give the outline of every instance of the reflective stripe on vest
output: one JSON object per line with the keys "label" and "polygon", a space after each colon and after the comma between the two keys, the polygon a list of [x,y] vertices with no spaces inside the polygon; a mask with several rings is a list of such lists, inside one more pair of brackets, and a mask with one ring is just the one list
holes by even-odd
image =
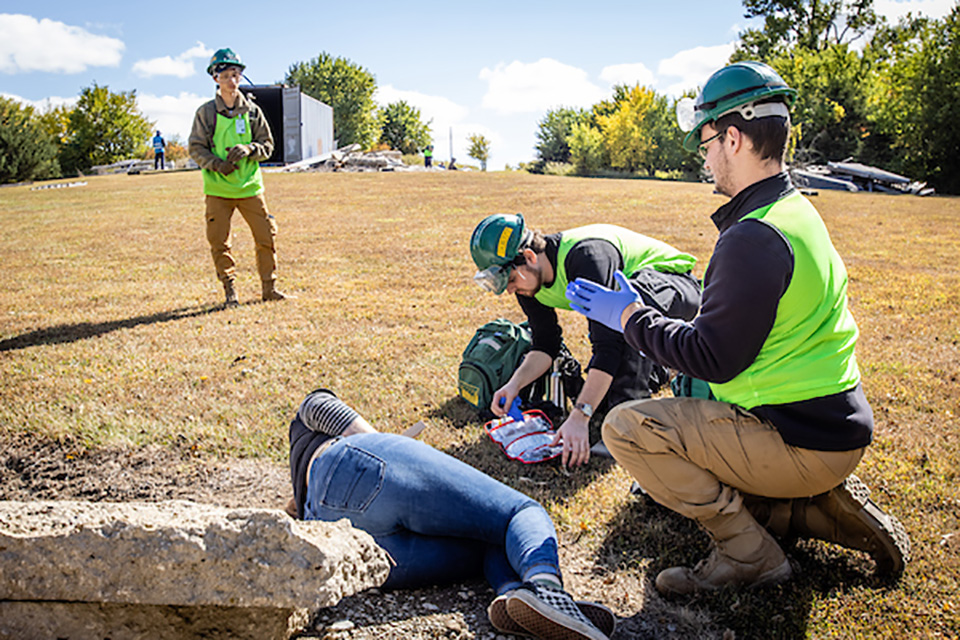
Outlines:
{"label": "reflective stripe on vest", "polygon": [[[227,176],[213,170],[203,169],[204,194],[226,198],[246,198],[261,194],[264,189],[259,163],[249,157],[244,157],[237,164],[237,169]],[[249,144],[252,140],[252,134],[250,130],[249,114],[246,112],[233,118],[229,118],[218,113],[211,151],[219,158],[226,159],[227,149],[238,144]]]}
{"label": "reflective stripe on vest", "polygon": [[710,385],[717,399],[749,409],[757,406],[789,403],[835,394],[855,387],[861,379],[853,352],[859,332],[847,305],[847,272],[822,220],[812,204],[799,193],[794,193],[768,206],[754,211],[743,218],[761,221],[778,230],[791,247],[794,263],[791,281],[779,302],[773,327],[752,364],[728,383]]}
{"label": "reflective stripe on vest", "polygon": [[666,243],[615,225],[595,224],[569,230],[562,233],[558,254],[554,281],[550,287],[541,287],[534,297],[545,306],[562,309],[570,309],[569,301],[565,298],[565,292],[568,282],[565,266],[565,260],[571,248],[580,241],[587,239],[599,239],[608,241],[614,245],[623,257],[624,265],[623,272],[629,277],[641,269],[650,267],[662,272],[675,273],[685,273],[690,271],[696,262],[696,257],[681,252]]}

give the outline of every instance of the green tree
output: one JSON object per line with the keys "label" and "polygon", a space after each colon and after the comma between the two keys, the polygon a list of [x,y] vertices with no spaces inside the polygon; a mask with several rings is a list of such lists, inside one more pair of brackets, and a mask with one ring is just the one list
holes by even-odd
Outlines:
{"label": "green tree", "polygon": [[57,149],[53,136],[46,132],[33,107],[22,104],[14,100],[0,96],[0,183],[9,183],[56,177],[59,176],[60,170],[56,157]]}
{"label": "green tree", "polygon": [[797,46],[790,53],[778,56],[769,62],[789,86],[798,90],[798,98],[792,109],[792,120],[795,124],[794,141],[798,161],[839,161],[857,154],[866,123],[867,78],[870,72],[870,60],[847,45],[831,45],[820,51]]}
{"label": "green tree", "polygon": [[310,62],[298,62],[291,66],[283,82],[288,85],[299,86],[304,93],[325,103],[333,109],[334,119],[334,133],[340,147],[356,143],[368,150],[379,137],[379,126],[373,96],[377,88],[374,76],[364,68],[344,58],[334,58],[331,54],[324,52]]}
{"label": "green tree", "polygon": [[676,111],[676,101],[672,101],[663,95],[655,94],[652,104],[645,120],[645,126],[649,129],[654,145],[650,155],[649,165],[654,171],[677,172],[690,176],[699,172],[701,165],[700,158],[696,152],[688,152],[681,146],[686,133],[681,131],[677,122]]}
{"label": "green tree", "polygon": [[928,181],[942,193],[960,194],[960,160],[956,151],[960,146],[960,127],[957,116],[957,105],[960,100],[960,4],[941,20],[904,21],[898,30],[879,34],[885,57],[878,62],[878,68],[871,78],[869,94],[869,135],[864,142],[864,156],[891,170]]}
{"label": "green tree", "polygon": [[653,138],[648,117],[654,105],[655,93],[650,89],[637,85],[628,91],[627,98],[617,103],[617,109],[608,115],[599,115],[596,119],[602,134],[611,167],[631,172],[637,171],[642,168],[652,173],[653,152],[657,146]]}
{"label": "green tree", "polygon": [[431,143],[431,132],[429,123],[423,123],[418,109],[401,100],[387,105],[380,110],[379,117],[381,124],[380,143],[388,145],[391,149],[398,150],[405,154],[415,154]]}
{"label": "green tree", "polygon": [[604,157],[603,136],[599,130],[585,122],[575,122],[566,141],[570,151],[569,161],[574,165],[575,172],[579,175],[590,175],[597,172],[602,166]]}
{"label": "green tree", "polygon": [[480,134],[470,134],[467,139],[470,144],[467,152],[469,157],[476,159],[480,162],[482,171],[486,171],[486,165],[489,158],[490,142],[486,137]]}
{"label": "green tree", "polygon": [[119,160],[138,156],[146,145],[154,124],[145,118],[136,105],[136,91],[112,93],[107,86],[100,86],[95,84],[82,90],[76,107],[70,112],[68,134],[61,148],[60,163],[64,173],[68,175],[84,171],[95,165],[110,164]]}
{"label": "green tree", "polygon": [[795,46],[814,51],[822,50],[832,45],[847,44],[870,34],[884,20],[873,11],[873,0],[743,0],[746,18],[764,18],[764,26],[759,29],[749,29],[740,34],[741,41],[733,56],[733,61],[748,59],[767,61],[790,50]]}
{"label": "green tree", "polygon": [[585,121],[589,115],[583,109],[564,108],[550,110],[538,124],[536,151],[538,159],[543,162],[558,162],[565,163],[571,161],[571,151],[568,141],[575,125]]}

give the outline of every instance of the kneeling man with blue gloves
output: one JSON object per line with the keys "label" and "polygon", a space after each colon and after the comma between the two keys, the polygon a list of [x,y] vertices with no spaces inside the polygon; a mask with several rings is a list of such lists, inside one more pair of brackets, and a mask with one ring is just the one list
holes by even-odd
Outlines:
{"label": "kneeling man with blue gloves", "polygon": [[716,543],[710,556],[694,568],[671,567],[658,574],[655,586],[666,595],[679,595],[731,585],[751,586],[780,582],[791,578],[791,566],[776,538],[816,537],[870,553],[881,573],[900,575],[909,556],[909,539],[901,524],[870,500],[868,488],[852,474],[872,439],[873,419],[853,352],[859,332],[847,305],[847,272],[816,209],[792,184],[783,164],[790,127],[789,110],[797,94],[768,65],[741,61],[714,72],[695,101],[688,99],[677,105],[681,128],[689,131],[683,147],[700,151],[720,193],[731,198],[711,216],[720,234],[704,278],[701,311],[692,323],[671,319],[645,304],[621,273],[616,274],[618,290],[580,279],[569,284],[566,295],[576,311],[624,334],[627,343],[660,364],[708,382],[715,399],[675,398],[630,401],[613,408],[603,424],[603,440],[610,451],[656,502],[700,523]]}

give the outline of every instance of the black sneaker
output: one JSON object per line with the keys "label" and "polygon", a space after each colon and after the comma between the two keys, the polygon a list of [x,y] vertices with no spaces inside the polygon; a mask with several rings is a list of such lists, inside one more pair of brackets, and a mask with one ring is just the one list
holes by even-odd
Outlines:
{"label": "black sneaker", "polygon": [[508,595],[506,606],[510,617],[516,623],[541,640],[607,640],[607,636],[594,625],[583,613],[569,594],[562,590],[531,582],[527,582]]}
{"label": "black sneaker", "polygon": [[[530,636],[529,632],[510,617],[506,607],[507,601],[515,592],[510,591],[497,597],[492,601],[487,610],[489,619],[493,627],[500,632],[521,636]],[[575,601],[576,605],[582,614],[608,638],[614,633],[616,626],[616,616],[607,606],[591,601]]]}

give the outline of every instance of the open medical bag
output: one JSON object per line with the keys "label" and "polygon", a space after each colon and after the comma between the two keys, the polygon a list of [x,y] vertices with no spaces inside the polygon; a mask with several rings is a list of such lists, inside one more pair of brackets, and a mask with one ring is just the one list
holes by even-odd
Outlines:
{"label": "open medical bag", "polygon": [[485,432],[501,449],[508,458],[527,464],[539,463],[558,457],[562,452],[562,445],[550,446],[556,434],[548,417],[540,410],[523,411],[523,421],[519,422],[510,416],[506,416],[489,421],[484,426]]}

